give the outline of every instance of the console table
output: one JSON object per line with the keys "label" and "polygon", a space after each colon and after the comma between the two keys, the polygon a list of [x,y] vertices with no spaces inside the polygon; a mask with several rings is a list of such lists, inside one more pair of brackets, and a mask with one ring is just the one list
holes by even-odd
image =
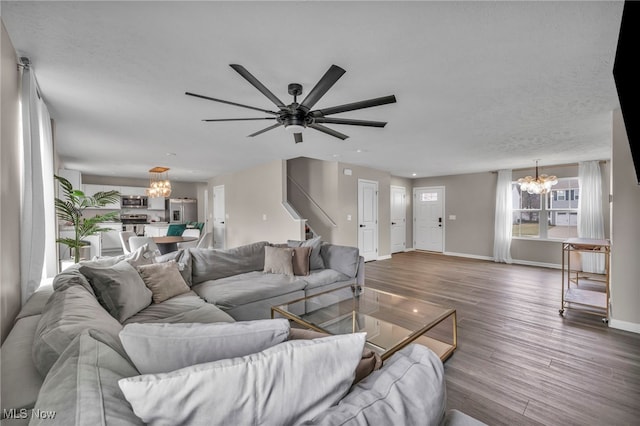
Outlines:
{"label": "console table", "polygon": [[[602,316],[602,321],[608,324],[609,310],[609,299],[610,291],[609,284],[610,244],[609,240],[580,238],[572,238],[562,242],[562,286],[560,315],[563,315],[566,309],[578,309],[587,313]],[[604,256],[605,269],[603,274],[587,273],[577,269],[571,269],[572,253],[589,253]],[[594,289],[592,284],[605,286],[604,287]]]}

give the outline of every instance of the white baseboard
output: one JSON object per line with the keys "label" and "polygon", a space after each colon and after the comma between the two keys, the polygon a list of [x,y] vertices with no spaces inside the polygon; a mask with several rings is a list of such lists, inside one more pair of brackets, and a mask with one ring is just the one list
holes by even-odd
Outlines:
{"label": "white baseboard", "polygon": [[609,327],[622,330],[640,334],[640,324],[623,321],[610,318],[609,321]]}
{"label": "white baseboard", "polygon": [[546,263],[523,260],[513,259],[512,262],[514,264],[524,265],[528,266],[532,266],[548,268],[556,269],[560,269],[563,267],[559,264]]}
{"label": "white baseboard", "polygon": [[451,256],[469,258],[482,260],[493,261],[494,259],[493,257],[477,255],[464,253],[448,252],[443,252],[444,255]]}
{"label": "white baseboard", "polygon": [[404,252],[410,252],[415,251],[415,248],[405,248]]}
{"label": "white baseboard", "polygon": [[[561,265],[557,264],[537,262],[517,259],[512,259],[512,264],[516,264],[530,266],[542,267],[556,269],[561,269]],[[494,257],[463,253],[451,252],[444,252],[443,255],[468,258],[490,261],[494,261]]]}
{"label": "white baseboard", "polygon": [[385,255],[383,256],[378,256],[376,260],[385,260],[390,259],[393,257],[390,255]]}

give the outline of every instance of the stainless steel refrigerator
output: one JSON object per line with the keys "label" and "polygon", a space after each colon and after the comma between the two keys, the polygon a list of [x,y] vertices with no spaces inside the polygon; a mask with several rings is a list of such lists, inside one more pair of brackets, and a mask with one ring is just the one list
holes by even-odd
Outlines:
{"label": "stainless steel refrigerator", "polygon": [[180,224],[190,222],[195,222],[198,220],[197,215],[197,199],[182,198],[180,199],[171,199],[167,200],[167,215],[169,223],[175,223]]}

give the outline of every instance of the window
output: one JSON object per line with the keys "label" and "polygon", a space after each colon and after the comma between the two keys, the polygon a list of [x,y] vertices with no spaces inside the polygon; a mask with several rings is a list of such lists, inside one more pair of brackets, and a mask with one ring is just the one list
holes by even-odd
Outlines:
{"label": "window", "polygon": [[525,237],[547,239],[565,239],[577,236],[577,218],[579,198],[579,187],[578,178],[560,178],[549,194],[543,195],[530,194],[521,191],[520,186],[517,182],[512,182],[513,200],[513,237]]}
{"label": "window", "polygon": [[421,200],[419,200],[425,202],[432,201],[437,201],[438,199],[438,194],[437,192],[433,193],[428,193],[424,192],[426,193],[421,193]]}

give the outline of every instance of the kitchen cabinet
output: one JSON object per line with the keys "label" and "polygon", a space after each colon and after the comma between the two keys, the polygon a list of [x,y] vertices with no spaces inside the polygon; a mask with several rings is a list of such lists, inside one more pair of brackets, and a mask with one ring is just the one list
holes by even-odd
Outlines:
{"label": "kitchen cabinet", "polygon": [[[83,191],[85,195],[92,196],[99,192],[104,192],[114,190],[120,192],[121,187],[117,186],[106,185],[84,184],[83,187]],[[110,203],[102,207],[94,207],[97,209],[101,209],[120,210],[121,206],[119,198],[118,201],[114,203]]]}
{"label": "kitchen cabinet", "polygon": [[81,172],[76,170],[66,169],[58,169],[58,176],[64,178],[70,182],[73,188],[81,188]]}
{"label": "kitchen cabinet", "polygon": [[142,196],[146,195],[146,188],[142,187],[122,186],[121,185],[120,190],[121,195],[126,196]]}
{"label": "kitchen cabinet", "polygon": [[148,210],[165,210],[165,198],[163,197],[149,197],[148,200]]}

